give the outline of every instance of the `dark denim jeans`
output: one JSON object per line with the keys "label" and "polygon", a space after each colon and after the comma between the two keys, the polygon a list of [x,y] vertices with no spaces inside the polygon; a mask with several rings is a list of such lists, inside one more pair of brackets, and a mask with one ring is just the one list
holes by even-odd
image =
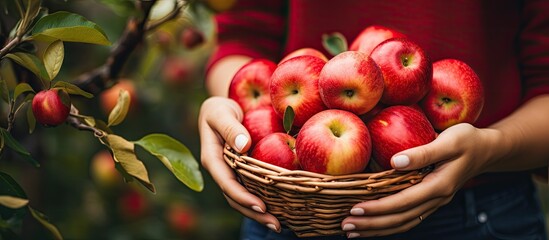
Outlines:
{"label": "dark denim jeans", "polygon": [[[371,238],[384,240],[403,239],[453,239],[460,240],[479,239],[546,240],[545,220],[540,205],[536,189],[529,177],[525,176],[519,180],[504,184],[494,185],[485,185],[466,189],[458,191],[452,201],[429,216],[420,224],[406,233],[398,234],[385,237]],[[277,240],[298,239],[290,230],[284,229],[279,235],[251,219],[243,219],[241,240]],[[331,237],[307,238],[305,239],[347,239],[343,236],[329,236]]]}

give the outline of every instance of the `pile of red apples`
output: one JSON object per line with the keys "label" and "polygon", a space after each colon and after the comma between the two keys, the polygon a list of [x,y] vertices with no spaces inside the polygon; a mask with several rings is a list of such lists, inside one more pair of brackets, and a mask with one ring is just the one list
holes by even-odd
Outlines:
{"label": "pile of red apples", "polygon": [[[470,66],[458,59],[443,59],[432,62],[427,53],[403,33],[383,26],[371,26],[364,29],[351,44],[349,48],[329,59],[317,49],[303,48],[290,53],[277,63],[264,59],[254,59],[239,69],[232,80],[228,96],[240,105],[244,113],[243,124],[251,135],[252,144],[250,157],[291,170],[297,169],[331,175],[340,175],[392,169],[391,160],[393,155],[403,150],[429,143],[437,137],[437,133],[457,123],[474,123],[480,114],[484,103],[483,87],[478,76]],[[289,129],[282,124],[289,105],[293,111],[293,124]]]}

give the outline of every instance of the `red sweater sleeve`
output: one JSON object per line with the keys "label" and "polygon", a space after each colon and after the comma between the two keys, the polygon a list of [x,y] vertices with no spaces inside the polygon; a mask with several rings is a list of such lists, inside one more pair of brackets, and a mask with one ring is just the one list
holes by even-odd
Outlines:
{"label": "red sweater sleeve", "polygon": [[520,36],[519,42],[520,46],[520,50],[519,54],[522,72],[524,89],[523,101],[526,101],[538,95],[542,94],[549,93],[549,1],[543,0],[531,0],[525,2],[523,16],[523,31]]}
{"label": "red sweater sleeve", "polygon": [[217,47],[210,58],[206,68],[207,72],[215,62],[224,57],[230,55],[242,55],[249,56],[253,58],[266,58],[274,61],[280,57],[284,41],[285,29],[285,18],[284,14],[285,8],[285,1],[271,0],[238,0],[235,6],[230,10],[216,15],[215,19],[217,35]]}

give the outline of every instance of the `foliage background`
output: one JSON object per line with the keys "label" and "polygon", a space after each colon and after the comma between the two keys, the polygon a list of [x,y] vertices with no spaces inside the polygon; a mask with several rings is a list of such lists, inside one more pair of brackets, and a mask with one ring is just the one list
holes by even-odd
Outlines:
{"label": "foliage background", "polygon": [[[63,125],[53,128],[37,127],[32,135],[27,134],[26,122],[17,122],[13,133],[42,164],[42,168],[35,168],[7,152],[0,162],[0,169],[10,174],[26,191],[33,206],[47,215],[58,228],[66,239],[220,239],[237,239],[241,216],[229,207],[217,186],[206,171],[202,170],[205,181],[204,191],[197,193],[182,184],[157,160],[144,154],[140,155],[158,192],[154,195],[136,183],[125,184],[118,178],[120,184],[110,187],[102,186],[92,177],[90,167],[96,153],[106,149],[88,133]],[[122,77],[133,81],[137,89],[138,103],[123,124],[115,127],[117,132],[128,139],[137,140],[142,136],[152,132],[166,133],[184,143],[199,160],[199,138],[197,128],[197,120],[200,104],[208,96],[203,88],[204,76],[204,66],[215,45],[212,10],[199,6],[198,14],[188,14],[189,20],[167,25],[159,30],[163,35],[153,33],[147,35],[145,43],[139,47],[123,70]],[[64,10],[80,14],[102,27],[111,41],[118,39],[125,26],[127,14],[123,12],[117,12],[103,4],[109,1],[79,0],[46,0],[42,3],[52,12]],[[84,44],[67,43],[65,47],[66,57],[58,78],[71,79],[102,64],[109,53],[109,47]],[[187,72],[182,76],[183,80],[176,84],[166,81],[162,68],[169,58],[177,58],[186,64]],[[187,49],[179,43],[179,33],[187,26],[196,26],[205,36],[205,43],[193,49]],[[21,227],[22,239],[47,239],[52,235],[28,216]],[[92,99],[72,99],[81,111],[89,115],[108,117],[101,107],[101,99],[96,97]],[[187,215],[187,227],[182,230],[170,227],[169,214],[177,203]],[[124,200],[128,193],[143,201],[144,208],[136,208],[133,215],[123,211]],[[547,216],[549,212],[549,192],[547,183],[539,183],[540,197]],[[171,44],[160,44],[158,39],[167,36]],[[6,119],[6,105],[1,106],[1,119]]]}

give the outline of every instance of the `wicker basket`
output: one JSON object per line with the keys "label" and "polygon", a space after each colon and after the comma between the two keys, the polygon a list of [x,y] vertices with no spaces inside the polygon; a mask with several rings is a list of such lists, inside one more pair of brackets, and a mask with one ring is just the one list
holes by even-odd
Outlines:
{"label": "wicker basket", "polygon": [[224,149],[224,159],[236,172],[244,186],[251,192],[264,201],[267,206],[267,211],[277,217],[281,223],[291,229],[297,236],[302,237],[333,235],[342,235],[341,224],[342,220],[349,215],[350,208],[360,202],[377,199],[394,193],[420,182],[425,175],[433,169],[431,167],[414,171],[402,172],[391,170],[375,173],[364,173],[348,175],[334,176],[320,174],[299,170],[289,170],[275,166],[247,156],[235,153],[229,146]]}

